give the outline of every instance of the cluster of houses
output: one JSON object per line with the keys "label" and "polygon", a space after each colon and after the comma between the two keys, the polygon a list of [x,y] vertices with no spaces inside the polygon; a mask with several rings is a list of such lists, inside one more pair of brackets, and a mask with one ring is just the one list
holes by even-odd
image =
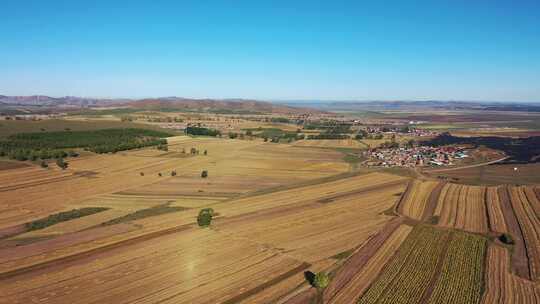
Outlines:
{"label": "cluster of houses", "polygon": [[424,129],[408,127],[408,126],[402,127],[404,126],[366,126],[363,130],[368,134],[397,134],[410,136],[425,137],[433,137],[438,135],[439,133],[435,131]]}
{"label": "cluster of houses", "polygon": [[448,166],[453,165],[456,160],[463,159],[469,157],[464,148],[451,146],[436,147],[424,146],[418,146],[420,147],[404,148],[374,149],[366,152],[369,159],[366,163],[369,166],[396,167],[438,166]]}

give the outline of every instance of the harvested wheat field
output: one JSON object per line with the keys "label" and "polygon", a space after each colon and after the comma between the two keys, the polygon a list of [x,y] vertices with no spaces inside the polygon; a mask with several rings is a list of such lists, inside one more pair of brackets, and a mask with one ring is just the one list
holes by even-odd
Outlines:
{"label": "harvested wheat field", "polygon": [[448,183],[441,191],[438,204],[434,214],[435,216],[439,216],[439,226],[452,227],[473,232],[488,233],[488,221],[485,201],[486,191],[486,187],[460,185]]}
{"label": "harvested wheat field", "polygon": [[420,220],[424,219],[433,214],[433,210],[436,205],[439,193],[442,187],[442,183],[434,181],[428,181],[414,180],[409,185],[398,208],[399,213],[414,219]]}
{"label": "harvested wheat field", "polygon": [[[343,162],[341,153],[331,150],[294,147],[263,142],[181,136],[170,138],[168,152],[148,148],[113,154],[89,155],[69,160],[69,168],[64,170],[29,167],[5,170],[0,173],[5,188],[0,194],[9,203],[1,205],[0,226],[0,297],[8,303],[44,302],[55,303],[157,303],[248,303],[261,300],[272,302],[286,295],[304,282],[303,272],[307,270],[324,270],[338,262],[333,256],[360,246],[384,227],[393,217],[383,213],[395,205],[408,180],[398,176],[374,173],[363,175],[348,174],[349,166]],[[66,219],[32,231],[27,224],[84,209],[103,208],[99,213]],[[196,222],[199,209],[212,207],[217,212],[211,228],[198,228]],[[208,177],[201,178],[201,170],[209,171]]]}
{"label": "harvested wheat field", "polygon": [[[28,254],[14,255],[14,250],[0,250],[2,272],[0,279],[19,278],[8,285],[3,284],[4,297],[14,304],[46,296],[49,301],[68,302],[78,299],[78,303],[111,302],[153,303],[158,302],[191,303],[207,292],[213,291],[207,302],[237,303],[254,296],[276,299],[291,290],[285,288],[277,289],[265,288],[294,277],[292,288],[303,282],[302,272],[314,265],[332,264],[331,256],[359,245],[381,228],[391,217],[380,214],[397,202],[395,194],[404,190],[406,178],[381,174],[370,174],[228,201],[207,204],[219,212],[214,229],[204,229],[193,227],[196,213],[188,210],[111,226],[121,228],[122,234],[108,234],[103,230],[109,226],[93,228],[92,235],[102,234],[100,238],[75,243],[63,237],[51,240],[47,247],[58,249],[45,251],[41,243],[28,244]],[[101,282],[98,289],[77,290],[84,282]],[[44,284],[52,279],[63,282],[61,292],[55,284]],[[350,222],[355,217],[357,225],[343,225],[343,222]],[[358,215],[347,211],[352,209],[363,210]],[[162,290],[156,293],[146,294],[146,290]],[[117,197],[109,196],[106,201],[113,201]],[[129,225],[138,225],[144,228],[136,228]],[[128,281],[124,275],[130,273]]]}
{"label": "harvested wheat field", "polygon": [[[539,273],[539,189],[534,187],[487,187],[460,185],[437,180],[412,179],[385,173],[351,172],[341,153],[333,149],[246,140],[177,136],[168,138],[168,151],[147,148],[102,155],[87,154],[70,160],[67,170],[26,166],[1,170],[0,212],[0,303],[310,303],[316,300],[333,303],[446,303],[450,298],[453,303],[507,302],[534,303]],[[332,272],[330,284],[323,292],[316,292],[306,281],[306,271]],[[197,226],[197,216],[202,208],[212,208],[215,213],[210,229]],[[504,248],[496,237],[503,233],[511,235],[515,243]],[[330,140],[325,147],[337,147]],[[200,177],[203,170],[209,174],[204,178]]]}
{"label": "harvested wheat field", "polygon": [[487,253],[486,264],[487,270],[485,274],[485,292],[481,303],[488,304],[518,303],[529,304],[535,304],[540,303],[540,285],[534,283],[517,276],[510,272],[510,260],[508,250],[499,246],[490,245]]}

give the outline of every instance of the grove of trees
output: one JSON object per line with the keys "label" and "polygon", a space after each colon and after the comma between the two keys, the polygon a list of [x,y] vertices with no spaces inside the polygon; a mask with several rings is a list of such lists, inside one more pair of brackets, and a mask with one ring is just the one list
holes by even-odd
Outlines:
{"label": "grove of trees", "polygon": [[66,131],[31,133],[24,133],[12,135],[4,139],[0,139],[0,156],[7,156],[12,159],[23,161],[28,160],[35,160],[39,159],[43,160],[55,158],[76,157],[79,153],[67,149],[81,148],[97,153],[107,153],[158,145],[166,146],[167,142],[163,137],[167,137],[171,134],[164,132],[144,129],[129,128],[125,129],[109,129],[86,131]]}

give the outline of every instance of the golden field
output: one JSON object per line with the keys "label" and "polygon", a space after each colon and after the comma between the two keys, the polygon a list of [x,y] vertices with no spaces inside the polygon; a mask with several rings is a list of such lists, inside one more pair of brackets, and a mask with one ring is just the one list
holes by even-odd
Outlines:
{"label": "golden field", "polygon": [[[304,140],[289,145],[254,140],[177,136],[168,138],[168,152],[151,148],[99,155],[87,153],[78,158],[70,158],[68,170],[30,166],[8,167],[0,172],[0,303],[310,303],[318,298],[328,303],[443,303],[449,298],[455,303],[539,303],[540,243],[540,189],[536,186],[473,186],[432,179],[417,179],[373,171],[355,172],[335,148],[358,148],[347,141]],[[69,220],[38,230],[26,231],[24,224],[61,211],[91,207],[109,208],[101,212]],[[331,282],[324,292],[318,293],[306,283],[305,271],[331,272]],[[202,208],[212,208],[216,213],[210,228],[197,226],[197,215]],[[514,239],[514,245],[503,244],[499,237],[504,232]],[[203,170],[208,170],[208,178],[200,178]]]}

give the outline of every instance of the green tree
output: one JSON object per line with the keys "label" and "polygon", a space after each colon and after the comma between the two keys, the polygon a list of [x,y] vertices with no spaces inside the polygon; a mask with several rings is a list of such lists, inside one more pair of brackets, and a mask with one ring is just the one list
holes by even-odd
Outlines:
{"label": "green tree", "polygon": [[67,169],[68,167],[68,163],[63,160],[65,159],[61,158],[58,158],[56,161],[56,165],[63,170]]}
{"label": "green tree", "polygon": [[212,208],[207,208],[200,210],[200,211],[197,218],[197,222],[200,227],[206,227],[210,226],[214,212]]}
{"label": "green tree", "polygon": [[318,272],[315,276],[313,282],[313,286],[320,290],[322,290],[328,286],[330,280],[328,274],[324,272]]}

